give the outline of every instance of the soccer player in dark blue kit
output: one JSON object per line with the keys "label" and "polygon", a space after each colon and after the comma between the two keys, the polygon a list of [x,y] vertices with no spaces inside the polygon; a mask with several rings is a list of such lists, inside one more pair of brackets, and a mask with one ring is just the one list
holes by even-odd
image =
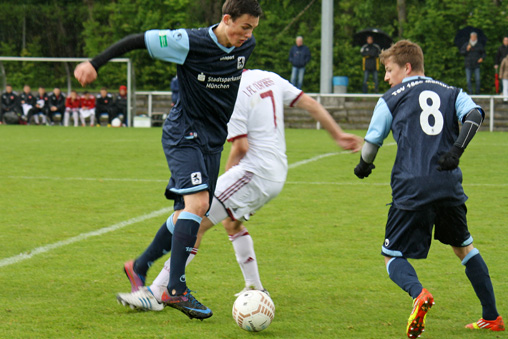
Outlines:
{"label": "soccer player in dark blue kit", "polygon": [[[409,338],[417,338],[424,330],[426,314],[435,302],[432,294],[422,286],[413,267],[405,258],[426,258],[431,244],[432,230],[435,224],[435,239],[450,246],[465,267],[465,272],[482,304],[483,312],[482,319],[465,327],[471,329],[486,329],[494,331],[504,331],[504,323],[496,308],[495,297],[487,266],[479,252],[473,245],[473,240],[467,227],[465,202],[467,198],[462,187],[462,173],[458,166],[460,157],[480,126],[484,118],[483,110],[462,90],[424,76],[424,59],[422,50],[418,45],[403,39],[381,53],[381,58],[386,70],[385,80],[392,86],[377,103],[363,146],[360,161],[353,172],[361,179],[367,177],[375,167],[373,162],[380,146],[391,130],[398,147],[391,177],[392,195],[393,201],[389,210],[382,253],[385,257],[386,268],[391,279],[414,299],[412,311],[408,320],[406,332]],[[463,125],[459,133],[459,120]]]}
{"label": "soccer player in dark blue kit", "polygon": [[[170,269],[172,273],[168,286],[168,291],[163,296],[164,303],[181,311],[191,318],[205,319],[212,316],[212,311],[194,298],[187,287],[185,273],[185,264],[196,240],[201,220],[209,209],[220,167],[220,157],[227,134],[227,124],[233,111],[243,69],[256,43],[251,33],[258,24],[262,12],[257,0],[226,0],[222,9],[223,15],[220,23],[207,28],[166,30],[150,30],[144,33],[131,35],[115,43],[89,62],[84,62],[76,67],[75,76],[83,86],[92,82],[97,76],[97,70],[109,60],[135,49],[147,49],[152,57],[177,64],[177,73],[180,85],[180,100],[172,109],[163,126],[162,144],[171,174],[165,193],[166,197],[174,201],[174,212],[162,226],[149,246],[136,260],[125,263],[124,269],[131,283],[133,292],[144,285],[146,274],[153,261],[171,251]],[[174,224],[174,233],[169,232],[168,224]]]}

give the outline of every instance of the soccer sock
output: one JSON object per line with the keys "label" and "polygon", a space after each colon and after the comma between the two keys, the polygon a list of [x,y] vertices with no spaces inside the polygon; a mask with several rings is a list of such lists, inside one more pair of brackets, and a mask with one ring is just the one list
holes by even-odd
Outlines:
{"label": "soccer sock", "polygon": [[471,283],[482,305],[483,311],[482,318],[486,320],[495,320],[499,315],[497,311],[494,292],[487,265],[478,251],[476,248],[469,252],[461,263],[466,267],[465,272]]}
{"label": "soccer sock", "polygon": [[194,247],[197,237],[197,233],[199,229],[202,218],[192,213],[184,211],[180,213],[179,217],[175,225],[172,242],[172,254],[170,260],[170,275],[168,289],[170,295],[178,295],[183,294],[186,290],[185,266],[190,253]]}
{"label": "soccer sock", "polygon": [[259,275],[255,252],[252,238],[245,227],[243,230],[236,234],[228,236],[231,242],[232,242],[236,257],[242,271],[244,278],[246,287],[252,287],[255,289],[262,290],[263,288]]}
{"label": "soccer sock", "polygon": [[169,231],[167,226],[165,222],[156,234],[152,242],[144,252],[135,260],[134,267],[134,271],[138,274],[146,276],[148,270],[155,260],[167,253],[171,250],[172,239],[172,235]]}
{"label": "soccer sock", "polygon": [[392,258],[387,265],[387,269],[389,276],[396,284],[410,295],[413,299],[417,298],[422,291],[423,287],[419,281],[416,272],[411,264],[404,258]]}
{"label": "soccer sock", "polygon": [[[156,298],[156,299],[160,301],[165,290],[166,290],[169,283],[170,275],[170,258],[165,262],[165,263],[163,268],[159,274],[155,279],[150,287],[150,289]],[[193,259],[197,253],[198,249],[194,247],[186,261],[186,268]]]}

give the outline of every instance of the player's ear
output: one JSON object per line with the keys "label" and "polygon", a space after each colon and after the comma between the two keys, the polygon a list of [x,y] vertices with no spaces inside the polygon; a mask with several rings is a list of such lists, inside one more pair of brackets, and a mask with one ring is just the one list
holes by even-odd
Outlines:
{"label": "player's ear", "polygon": [[406,63],[405,66],[405,68],[406,74],[410,74],[412,71],[412,65],[410,63]]}
{"label": "player's ear", "polygon": [[231,15],[227,14],[226,13],[223,17],[223,22],[227,25],[228,25],[233,22]]}

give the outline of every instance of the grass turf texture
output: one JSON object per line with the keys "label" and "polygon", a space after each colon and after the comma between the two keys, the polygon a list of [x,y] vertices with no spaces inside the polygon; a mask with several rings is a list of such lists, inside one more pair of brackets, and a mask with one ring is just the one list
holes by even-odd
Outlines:
{"label": "grass turf texture", "polygon": [[[233,321],[231,313],[235,293],[243,289],[243,279],[231,245],[221,225],[209,231],[196,258],[187,270],[189,284],[198,299],[214,311],[214,316],[202,322],[193,320],[170,308],[158,313],[137,312],[116,304],[115,293],[129,291],[130,286],[122,271],[123,262],[141,254],[169,213],[167,213],[39,254],[18,263],[0,267],[0,338],[175,338],[246,338],[254,335],[265,338],[403,338],[412,300],[387,277],[380,251],[390,196],[389,177],[396,150],[390,138],[377,156],[375,172],[368,178],[360,181],[352,174],[359,155],[342,154],[323,130],[286,130],[289,164],[327,153],[340,153],[291,168],[284,191],[248,222],[247,226],[254,239],[262,280],[276,304],[275,320],[267,330],[256,334],[244,332]],[[68,128],[25,126],[0,126],[0,260],[50,244],[139,217],[172,206],[162,196],[169,174],[160,143],[161,129]],[[507,304],[508,284],[504,276],[507,270],[508,242],[506,209],[508,202],[506,171],[508,166],[506,134],[482,132],[477,135],[461,160],[468,202],[470,230],[480,251],[488,264],[496,293],[499,312],[508,320]],[[434,294],[436,304],[429,313],[424,338],[494,338],[495,333],[469,332],[463,326],[481,317],[481,307],[464,273],[464,268],[448,247],[434,241],[428,260],[412,261],[424,286]],[[148,280],[153,281],[165,258],[158,261],[150,270]]]}

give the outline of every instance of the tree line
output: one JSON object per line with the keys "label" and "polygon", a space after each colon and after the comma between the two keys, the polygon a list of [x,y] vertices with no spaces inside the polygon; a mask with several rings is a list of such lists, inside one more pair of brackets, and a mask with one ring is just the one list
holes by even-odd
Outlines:
{"label": "tree line", "polygon": [[[482,93],[494,93],[494,57],[503,37],[508,31],[508,3],[500,0],[406,0],[388,1],[366,0],[334,0],[334,75],[349,76],[348,92],[361,92],[362,78],[360,47],[353,44],[354,33],[367,27],[376,27],[388,33],[394,40],[409,39],[420,44],[425,54],[425,74],[456,86],[466,88],[464,61],[453,41],[457,30],[469,25],[482,29],[488,39],[486,46],[487,57],[482,66]],[[38,0],[3,1],[1,7],[4,14],[0,16],[0,56],[92,57],[114,42],[127,35],[157,28],[189,28],[209,26],[220,21],[222,1],[212,0],[64,0]],[[303,89],[307,92],[319,92],[320,70],[321,1],[311,0],[259,0],[264,12],[259,25],[254,32],[257,42],[256,48],[247,66],[276,72],[286,78],[290,77],[291,66],[288,61],[288,53],[297,35],[304,36],[304,44],[311,49],[312,59],[307,66]],[[62,63],[4,62],[0,63],[1,84],[10,83],[18,90],[26,83],[33,87],[42,86],[49,88],[67,86],[67,79],[76,64]],[[139,50],[127,54],[133,61],[137,90],[169,90],[171,78],[176,74],[176,65],[151,59],[147,52]],[[126,65],[118,63],[111,63],[101,69],[99,78],[92,90],[102,87],[117,88],[126,82]],[[380,92],[389,87],[381,81]],[[79,88],[79,84],[73,80],[72,87]]]}

